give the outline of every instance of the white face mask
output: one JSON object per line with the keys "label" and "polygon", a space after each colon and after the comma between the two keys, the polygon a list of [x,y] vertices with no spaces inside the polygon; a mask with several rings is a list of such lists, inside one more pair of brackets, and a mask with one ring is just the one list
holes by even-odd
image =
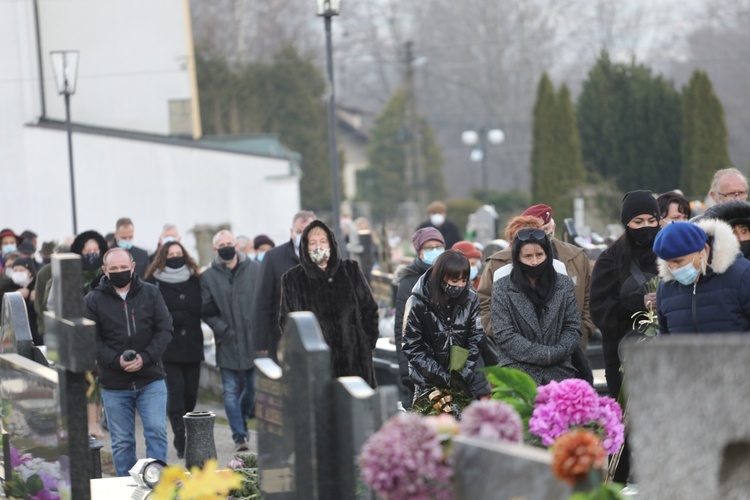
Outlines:
{"label": "white face mask", "polygon": [[13,271],[11,278],[14,283],[19,286],[24,287],[30,282],[30,274],[25,271]]}
{"label": "white face mask", "polygon": [[435,226],[441,226],[445,221],[445,217],[443,214],[438,213],[430,215],[430,222]]}
{"label": "white face mask", "polygon": [[162,245],[164,245],[170,242],[176,242],[177,240],[177,238],[173,236],[166,236],[162,238]]}

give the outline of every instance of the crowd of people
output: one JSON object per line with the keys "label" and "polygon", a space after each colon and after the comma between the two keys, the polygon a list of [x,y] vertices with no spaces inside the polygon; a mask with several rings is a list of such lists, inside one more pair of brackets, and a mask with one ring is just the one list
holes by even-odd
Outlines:
{"label": "crowd of people", "polygon": [[[659,195],[641,189],[624,194],[620,211],[624,232],[592,263],[581,248],[555,238],[554,208],[539,202],[509,220],[504,232],[509,247],[484,257],[476,243],[461,240],[456,225],[447,219],[445,203],[433,202],[428,208],[428,218],[411,236],[414,260],[396,269],[393,279],[394,332],[402,404],[407,407],[427,390],[457,388],[477,399],[488,395],[491,388],[479,368],[493,364],[523,370],[540,385],[575,377],[594,382],[584,350],[597,329],[601,332],[607,385],[610,396],[619,397],[624,385],[619,348],[622,339],[633,333],[633,314],[650,309],[656,312],[660,334],[742,332],[750,330],[750,209],[746,177],[734,168],[717,171],[709,192],[715,203],[699,220],[691,219],[691,206],[678,190]],[[267,356],[278,362],[287,316],[294,311],[313,311],[329,348],[331,376],[359,376],[376,388],[373,353],[379,334],[377,304],[359,262],[344,257],[333,231],[310,211],[300,211],[292,218],[288,241],[277,245],[264,234],[251,239],[222,229],[212,237],[213,261],[203,270],[181,242],[177,227],[166,225],[153,255],[133,245],[134,222],[126,218],[118,220],[110,239],[93,230],[77,235],[66,249],[81,256],[86,315],[97,323],[97,372],[92,375],[91,416],[100,402],[104,404],[117,473],[124,476],[135,461],[135,410],[139,412],[144,425],[148,457],[167,460],[167,420],[171,423],[178,457],[185,454],[185,431],[182,416],[196,407],[203,350],[202,321],[214,331],[216,364],[221,374],[223,400],[236,451],[248,449],[248,420],[254,417],[254,359]],[[36,262],[36,235],[29,230],[19,235],[9,229],[0,231],[0,262],[4,267],[0,293],[18,291],[26,301],[35,344],[44,343],[43,312],[51,302],[50,243],[43,244]],[[625,448],[615,480],[626,482],[630,470]],[[89,426],[93,435],[100,431],[94,417]]]}

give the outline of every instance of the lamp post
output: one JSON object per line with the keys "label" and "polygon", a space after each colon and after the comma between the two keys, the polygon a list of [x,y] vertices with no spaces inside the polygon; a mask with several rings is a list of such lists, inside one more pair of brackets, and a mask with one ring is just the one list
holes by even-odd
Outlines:
{"label": "lamp post", "polygon": [[333,230],[340,249],[344,250],[340,225],[340,189],[338,155],[336,144],[335,109],[335,99],[333,66],[332,43],[331,29],[332,17],[339,14],[340,0],[316,0],[316,12],[318,16],[324,17],[325,23],[327,64],[329,98],[328,105],[329,147],[332,187],[332,218]]}
{"label": "lamp post", "polygon": [[51,51],[50,56],[54,72],[58,94],[64,95],[66,114],[66,124],[68,147],[69,170],[71,194],[73,234],[77,234],[77,217],[72,142],[72,137],[70,113],[70,96],[75,93],[77,77],[79,51]]}
{"label": "lamp post", "polygon": [[488,201],[488,173],[487,150],[488,143],[498,145],[502,143],[505,137],[503,131],[499,129],[488,129],[485,127],[480,127],[478,131],[472,130],[467,130],[462,133],[461,138],[463,143],[468,146],[476,146],[472,149],[471,156],[471,160],[475,162],[481,162],[482,174],[483,200],[486,204]]}

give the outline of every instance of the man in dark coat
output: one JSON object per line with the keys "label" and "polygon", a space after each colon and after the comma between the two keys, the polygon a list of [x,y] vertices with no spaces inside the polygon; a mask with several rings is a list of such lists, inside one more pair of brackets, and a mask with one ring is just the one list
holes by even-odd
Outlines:
{"label": "man in dark coat", "polygon": [[301,211],[294,215],[292,225],[290,229],[290,240],[285,243],[267,251],[262,261],[256,284],[253,325],[253,339],[258,358],[268,356],[277,361],[277,348],[281,333],[279,326],[279,309],[281,294],[281,276],[299,263],[299,243],[304,230],[315,218],[315,214],[308,211]]}
{"label": "man in dark coat", "polygon": [[259,265],[244,254],[236,251],[236,241],[231,231],[221,230],[213,238],[213,249],[215,257],[210,266],[200,275],[202,304],[201,311],[202,319],[212,328],[216,344],[216,364],[221,370],[223,401],[237,451],[248,450],[246,420],[254,417],[254,352],[251,323],[254,315],[253,304]]}
{"label": "man in dark coat", "polygon": [[96,322],[96,344],[100,386],[112,442],[113,460],[118,476],[128,476],[128,470],[136,463],[135,422],[135,410],[137,409],[143,423],[147,457],[167,461],[167,443],[166,414],[167,394],[162,356],[172,337],[173,326],[170,315],[156,286],[144,282],[134,273],[135,265],[130,254],[120,248],[108,250],[103,259],[105,276],[85,298],[86,308],[85,316]]}
{"label": "man in dark coat", "polygon": [[288,313],[298,311],[310,311],[316,316],[324,338],[329,347],[332,377],[359,376],[374,388],[376,384],[372,354],[379,336],[378,323],[378,308],[365,277],[356,261],[340,258],[337,243],[331,230],[321,221],[312,221],[302,234],[300,248],[300,263],[283,275],[281,283],[281,304],[279,321],[282,325],[286,320]]}
{"label": "man in dark coat", "polygon": [[134,224],[130,218],[123,217],[117,220],[116,225],[116,230],[114,234],[114,244],[118,247],[129,251],[133,258],[136,265],[135,272],[138,276],[144,276],[150,262],[149,255],[145,250],[133,245],[134,229]]}
{"label": "man in dark coat", "polygon": [[433,227],[439,230],[444,238],[446,248],[452,248],[453,245],[462,239],[460,231],[456,224],[447,219],[447,208],[444,202],[438,201],[433,201],[427,206],[428,220],[423,222],[419,225],[418,229],[429,227]]}

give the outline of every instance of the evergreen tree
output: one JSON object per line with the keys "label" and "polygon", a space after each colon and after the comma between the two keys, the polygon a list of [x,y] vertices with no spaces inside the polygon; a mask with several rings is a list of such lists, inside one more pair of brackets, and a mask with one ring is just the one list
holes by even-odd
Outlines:
{"label": "evergreen tree", "polygon": [[532,147],[531,157],[532,199],[538,203],[552,204],[551,197],[553,193],[554,185],[547,182],[547,177],[554,167],[555,157],[555,108],[556,100],[553,86],[545,71],[538,84],[536,101],[533,110]]}
{"label": "evergreen tree", "polygon": [[715,93],[708,75],[703,71],[694,71],[688,84],[683,88],[682,101],[683,122],[682,145],[682,171],[679,185],[686,195],[693,196],[704,195],[716,170],[727,167],[730,163],[728,151],[727,129],[722,105]]}

